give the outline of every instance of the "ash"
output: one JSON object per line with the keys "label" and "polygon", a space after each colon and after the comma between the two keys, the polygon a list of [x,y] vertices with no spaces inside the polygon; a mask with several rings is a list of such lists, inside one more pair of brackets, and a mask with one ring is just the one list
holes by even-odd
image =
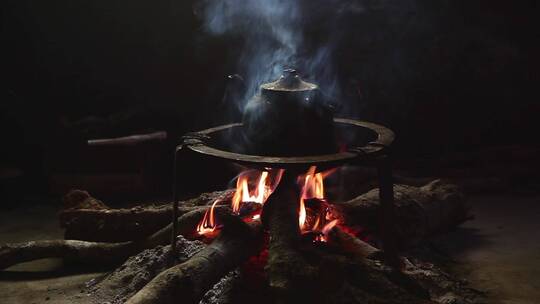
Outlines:
{"label": "ash", "polygon": [[241,280],[240,269],[235,269],[237,270],[232,271],[225,276],[208,291],[205,294],[199,303],[200,304],[232,304],[233,300],[231,299],[230,294],[236,286]]}
{"label": "ash", "polygon": [[90,299],[89,303],[104,303],[117,304],[124,303],[132,296],[160,273],[176,264],[182,263],[200,251],[205,247],[204,243],[197,241],[190,241],[181,236],[177,237],[177,260],[173,260],[170,253],[170,245],[166,246],[159,246],[152,249],[147,249],[136,255],[131,257],[114,271],[102,277],[91,280],[87,283],[85,292]]}

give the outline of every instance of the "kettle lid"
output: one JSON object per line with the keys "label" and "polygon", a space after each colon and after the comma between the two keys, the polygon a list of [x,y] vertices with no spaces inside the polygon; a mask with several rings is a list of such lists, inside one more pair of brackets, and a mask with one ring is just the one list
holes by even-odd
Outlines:
{"label": "kettle lid", "polygon": [[292,69],[285,69],[283,75],[281,75],[279,79],[273,82],[267,83],[261,85],[261,90],[278,91],[307,91],[314,90],[318,89],[318,85],[311,83],[305,81],[301,79],[296,70]]}

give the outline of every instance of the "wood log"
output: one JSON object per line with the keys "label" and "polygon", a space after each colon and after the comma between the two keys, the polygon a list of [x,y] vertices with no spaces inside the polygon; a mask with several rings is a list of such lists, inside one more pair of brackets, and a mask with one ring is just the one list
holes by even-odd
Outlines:
{"label": "wood log", "polygon": [[294,298],[295,294],[302,293],[314,278],[316,275],[316,269],[307,263],[299,249],[301,242],[301,238],[299,226],[299,194],[295,184],[295,176],[286,172],[282,178],[280,184],[269,198],[263,207],[262,218],[263,223],[268,230],[270,238],[269,243],[268,260],[266,268],[268,275],[270,286],[280,299],[289,298]]}
{"label": "wood log", "polygon": [[213,242],[186,262],[175,266],[161,273],[157,276],[125,303],[131,304],[170,303],[198,303],[206,291],[230,271],[245,261],[260,250],[263,242],[262,229],[260,224],[249,225],[236,218],[224,223],[224,228]]}
{"label": "wood log", "polygon": [[[395,186],[397,222],[402,241],[406,238],[404,245],[412,245],[427,236],[450,229],[470,218],[468,204],[458,187],[445,181],[435,180],[424,186],[419,186],[424,180],[413,181],[415,186],[399,185]],[[74,202],[68,206],[75,206],[60,212],[62,226],[66,229],[65,237],[71,239],[111,242],[115,241],[138,240],[144,239],[168,224],[170,220],[172,210],[169,205],[158,207],[152,206],[127,209],[112,209],[101,203],[89,202],[89,196],[83,199],[79,198],[84,209],[79,209]],[[379,207],[378,189],[374,189],[347,202],[333,205],[333,210],[340,217],[344,218],[344,223],[351,225],[359,225],[366,229],[376,232],[378,226],[377,219]],[[217,199],[228,201],[234,190],[227,190],[201,194],[199,197],[180,203],[179,214],[187,212],[200,205],[206,205]],[[91,208],[85,208],[89,205],[95,206]]]}
{"label": "wood log", "polygon": [[[194,255],[206,247],[204,243],[198,240],[190,241],[178,235],[175,254],[171,253],[171,245],[160,246],[150,249],[144,250],[137,254],[130,257],[120,266],[113,271],[88,282],[85,285],[86,288],[80,292],[87,295],[91,303],[124,303],[156,276],[174,265],[185,262]],[[78,303],[74,298],[73,302]]]}
{"label": "wood log", "polygon": [[7,244],[0,246],[0,269],[4,269],[16,264],[44,258],[62,258],[69,260],[80,261],[86,263],[95,263],[101,265],[105,265],[117,263],[137,252],[136,245],[129,243],[120,243],[116,244],[108,243],[98,243],[74,240],[45,240],[43,241],[33,241],[21,243]]}
{"label": "wood log", "polygon": [[374,247],[368,243],[361,240],[345,232],[337,226],[335,226],[326,234],[327,240],[330,246],[338,247],[341,251],[345,253],[359,258],[366,259],[382,259],[381,250]]}
{"label": "wood log", "polygon": [[[524,171],[522,175],[519,171],[519,167],[514,169],[506,167],[502,168],[497,164],[491,164],[489,170],[485,169],[471,168],[452,168],[444,169],[444,172],[428,172],[418,176],[415,171],[416,167],[408,168],[408,170],[394,170],[393,179],[395,184],[420,187],[438,179],[445,182],[459,186],[462,191],[467,194],[498,193],[506,191],[518,181],[527,180],[534,180],[535,177],[527,173],[531,171],[530,168],[526,168],[522,165]],[[377,172],[375,169],[365,168],[352,168],[348,168],[340,169],[336,175],[340,177],[341,183],[333,189],[329,187],[328,192],[333,193],[337,196],[346,198],[350,195],[359,195],[370,191],[378,187]],[[423,167],[429,167],[435,165],[429,164],[414,164]]]}
{"label": "wood log", "polygon": [[163,141],[167,139],[167,132],[163,131],[159,131],[151,133],[143,134],[139,134],[121,137],[114,138],[96,139],[88,140],[87,142],[88,146],[132,146],[156,141],[158,142]]}
{"label": "wood log", "polygon": [[383,294],[382,303],[476,303],[481,294],[465,286],[462,281],[458,280],[447,274],[430,263],[426,263],[416,259],[414,264],[405,257],[401,257],[405,268],[399,270],[383,266],[383,260],[380,250],[344,232],[336,225],[327,234],[328,244],[338,252],[353,258],[347,268],[349,273],[357,273],[356,277],[351,283],[360,283],[356,288],[363,289],[367,288],[369,292],[363,301],[368,302],[374,295]]}
{"label": "wood log", "polygon": [[[397,238],[399,247],[403,248],[416,244],[426,237],[453,229],[459,224],[471,218],[469,212],[470,206],[457,186],[443,182],[438,179],[422,187],[394,185],[395,199],[396,225],[395,230],[398,234]],[[378,220],[380,210],[378,189],[374,189],[347,202],[332,205],[332,214],[340,219],[342,223],[352,226],[358,225],[375,234],[379,233]]]}
{"label": "wood log", "polygon": [[[172,223],[143,240],[118,243],[113,243],[91,242],[75,240],[53,240],[35,241],[11,244],[7,244],[0,246],[0,269],[4,269],[16,264],[44,258],[62,258],[72,261],[85,264],[94,263],[102,265],[116,264],[145,249],[153,248],[159,245],[164,245],[169,243],[172,229]],[[193,234],[197,223],[201,220],[207,210],[200,208],[185,214],[178,218],[178,233],[182,235],[189,236]],[[216,207],[215,211],[218,217],[222,216],[226,212],[227,206]]]}
{"label": "wood log", "polygon": [[[350,273],[358,272],[357,279],[368,282],[368,288],[377,290],[377,292],[370,293],[370,297],[380,292],[394,294],[393,299],[400,303],[406,298],[412,298],[408,301],[423,302],[431,297],[428,291],[420,285],[410,276],[403,272],[401,268],[389,267],[388,263],[384,266],[385,263],[384,254],[381,250],[345,232],[337,226],[335,226],[325,233],[327,239],[328,245],[341,255],[344,254],[350,258],[346,260],[350,262],[348,266]],[[400,257],[401,262],[406,259]],[[327,275],[332,271],[326,271]]]}
{"label": "wood log", "polygon": [[508,145],[510,146],[500,146],[486,147],[476,150],[456,152],[431,158],[420,158],[413,161],[405,161],[396,166],[416,175],[434,176],[459,185],[465,193],[472,194],[485,193],[489,194],[519,191],[533,191],[540,178],[539,172],[536,168],[540,165],[540,147],[534,146]]}
{"label": "wood log", "polygon": [[[64,196],[64,209],[59,213],[60,226],[65,229],[65,239],[105,242],[119,242],[137,240],[142,240],[156,232],[171,222],[172,214],[171,204],[167,203],[162,205],[138,206],[132,208],[118,209],[109,208],[106,204],[94,198],[86,191],[74,190]],[[205,207],[217,199],[227,202],[232,194],[230,190],[204,193],[197,197],[180,203],[178,214],[181,215]]]}

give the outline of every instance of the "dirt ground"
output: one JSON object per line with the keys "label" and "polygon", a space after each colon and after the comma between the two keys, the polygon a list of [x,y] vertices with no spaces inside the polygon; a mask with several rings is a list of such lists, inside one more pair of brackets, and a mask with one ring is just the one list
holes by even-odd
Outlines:
{"label": "dirt ground", "polygon": [[[0,303],[6,304],[57,303],[72,303],[67,299],[68,295],[86,296],[80,292],[86,282],[101,274],[95,270],[71,267],[63,265],[62,261],[58,259],[43,259],[17,265],[0,272]],[[51,206],[39,206],[26,210],[19,208],[0,214],[0,243],[62,238],[64,233],[59,227],[57,217],[58,208]]]}
{"label": "dirt ground", "polygon": [[506,196],[502,197],[471,197],[475,219],[463,225],[454,232],[434,240],[433,244],[445,254],[455,261],[454,269],[474,287],[487,292],[490,304],[540,304],[540,197],[519,197]]}
{"label": "dirt ground", "polygon": [[[471,198],[475,219],[463,225],[455,231],[431,241],[434,247],[453,261],[452,268],[476,288],[487,292],[489,304],[540,304],[540,196],[532,197],[501,196],[495,197],[482,196]],[[67,296],[74,296],[84,302],[85,294],[80,292],[85,283],[101,273],[98,269],[84,269],[65,266],[59,260],[47,259],[14,266],[0,273],[0,303],[6,304],[23,303],[72,303]],[[18,208],[0,215],[0,243],[57,238],[62,238],[62,232],[58,226],[56,214],[58,208],[41,206],[26,210]]]}

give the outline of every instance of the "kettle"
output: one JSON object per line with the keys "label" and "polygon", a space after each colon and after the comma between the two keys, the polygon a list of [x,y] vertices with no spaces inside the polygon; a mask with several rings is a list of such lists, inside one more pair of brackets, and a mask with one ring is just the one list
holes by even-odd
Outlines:
{"label": "kettle", "polygon": [[275,81],[267,83],[261,85],[258,92],[248,102],[244,110],[242,118],[243,126],[242,133],[243,149],[245,153],[266,156],[305,156],[334,153],[338,150],[334,134],[333,109],[326,103],[318,85],[302,80],[295,69],[286,69],[280,77]]}

